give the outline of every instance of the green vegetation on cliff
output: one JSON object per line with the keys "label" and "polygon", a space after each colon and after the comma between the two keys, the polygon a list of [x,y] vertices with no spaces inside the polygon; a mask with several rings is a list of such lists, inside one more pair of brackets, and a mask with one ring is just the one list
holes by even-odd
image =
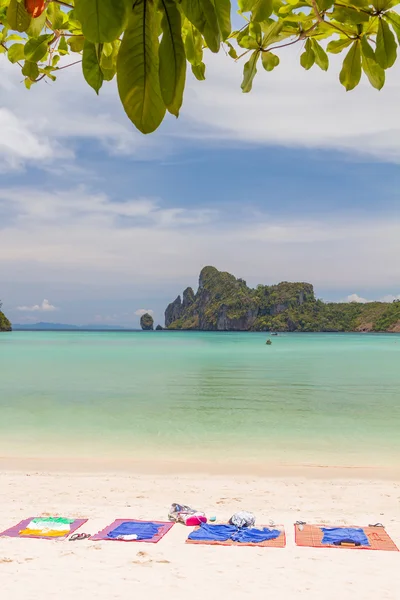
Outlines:
{"label": "green vegetation on cliff", "polygon": [[313,287],[310,283],[297,283],[284,282],[270,286],[260,285],[255,289],[249,288],[244,280],[235,278],[232,274],[218,271],[215,267],[205,267],[200,274],[198,291],[195,295],[191,287],[185,290],[182,303],[180,296],[168,306],[165,312],[166,327],[170,329],[203,330],[303,331],[307,332],[326,331],[400,331],[400,302],[389,303],[373,302],[365,304],[349,303],[325,303],[315,298]]}
{"label": "green vegetation on cliff", "polygon": [[0,300],[0,332],[3,331],[11,331],[12,329],[11,323],[10,322],[6,317],[2,311],[1,312],[2,304]]}

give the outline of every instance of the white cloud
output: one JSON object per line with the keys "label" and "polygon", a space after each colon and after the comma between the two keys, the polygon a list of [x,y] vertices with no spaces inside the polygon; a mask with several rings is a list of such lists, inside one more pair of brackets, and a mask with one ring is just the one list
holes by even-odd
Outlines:
{"label": "white cloud", "polygon": [[[34,163],[36,167],[47,169],[52,160],[59,170],[69,170],[74,157],[72,142],[77,139],[91,139],[100,142],[110,154],[124,153],[134,157],[139,152],[141,159],[152,156],[156,158],[166,152],[162,149],[163,143],[153,137],[145,136],[137,132],[125,115],[118,98],[116,83],[105,84],[98,99],[83,79],[81,66],[77,65],[60,73],[55,83],[37,84],[27,91],[21,81],[19,65],[11,65],[4,55],[0,55],[0,68],[1,74],[0,95],[1,100],[0,125],[1,134],[0,147],[0,157],[6,159],[2,169],[20,167],[26,162]],[[170,145],[165,141],[166,151]]]}
{"label": "white cloud", "polygon": [[379,301],[391,303],[395,301],[396,300],[400,300],[400,294],[396,295],[389,294],[384,296]]}
{"label": "white cloud", "polygon": [[[39,136],[30,131],[25,122],[16,116],[9,110],[5,108],[0,108],[0,129],[1,133],[0,140],[0,155],[6,162],[6,166],[13,168],[17,168],[25,161],[42,161],[53,157],[54,151],[48,139],[44,136]],[[4,170],[4,165],[1,166],[2,170]]]}
{"label": "white cloud", "polygon": [[52,312],[58,310],[58,308],[51,304],[49,302],[47,299],[44,299],[40,305],[26,306],[18,306],[16,310],[23,312]]}
{"label": "white cloud", "polygon": [[[109,154],[123,153],[133,157],[152,159],[169,154],[180,138],[202,139],[208,143],[225,140],[231,142],[283,146],[287,147],[335,149],[360,156],[400,162],[400,128],[397,124],[397,108],[400,103],[400,64],[388,70],[386,86],[378,93],[364,79],[356,90],[347,94],[337,79],[342,56],[330,55],[331,67],[326,74],[316,67],[307,72],[299,66],[300,45],[282,50],[280,67],[269,73],[259,69],[251,94],[241,94],[242,61],[236,63],[223,53],[212,55],[206,51],[207,78],[205,82],[199,82],[189,75],[184,104],[179,121],[168,115],[160,131],[150,136],[144,136],[137,132],[124,113],[118,97],[115,81],[104,85],[98,99],[83,79],[80,65],[60,72],[57,82],[46,85],[37,84],[28,91],[23,87],[18,67],[0,55],[3,92],[1,96],[2,107],[1,127],[3,144],[0,148],[9,165],[20,165],[22,161],[36,160],[37,167],[48,166],[49,161],[62,156],[73,158],[72,141],[78,139],[97,140]],[[69,169],[68,160],[56,163],[59,169]]]}
{"label": "white cloud", "polygon": [[150,309],[139,309],[135,311],[135,315],[139,316],[143,316],[144,314],[148,314],[153,315],[154,313],[154,311]]}
{"label": "white cloud", "polygon": [[347,295],[346,301],[352,303],[360,303],[364,304],[369,302],[370,301],[354,293],[348,296]]}
{"label": "white cloud", "polygon": [[[359,295],[355,293],[350,295],[344,300],[347,302],[362,303],[366,303],[373,302],[376,300],[369,300],[365,298],[359,296]],[[389,294],[382,297],[377,300],[378,302],[391,303],[396,300],[400,300],[400,295],[395,295]]]}
{"label": "white cloud", "polygon": [[400,279],[400,218],[396,214],[379,218],[329,214],[319,219],[289,218],[281,219],[258,213],[254,215],[244,206],[243,214],[237,211],[236,220],[226,224],[226,212],[163,207],[161,202],[150,199],[134,199],[113,203],[105,194],[91,194],[80,188],[49,193],[31,187],[8,190],[0,188],[0,210],[7,211],[7,222],[0,223],[0,281],[51,281],[114,285],[140,281],[142,286],[147,282],[190,281],[206,263],[252,280],[270,282],[285,280],[310,281],[320,287],[338,288],[393,289]]}
{"label": "white cloud", "polygon": [[396,126],[397,120],[397,108],[400,102],[400,64],[387,71],[387,81],[383,90],[379,93],[371,87],[364,76],[360,86],[348,94],[340,84],[338,78],[342,56],[329,55],[330,67],[326,74],[316,67],[307,72],[299,65],[300,45],[281,50],[281,64],[272,72],[267,73],[259,68],[250,94],[242,94],[240,88],[243,65],[242,61],[234,62],[222,53],[216,56],[207,56],[207,78],[205,82],[190,81],[182,112],[189,126],[193,122],[197,128],[182,133],[187,136],[194,135],[204,138],[302,148],[321,148],[338,150],[400,163],[400,125]]}

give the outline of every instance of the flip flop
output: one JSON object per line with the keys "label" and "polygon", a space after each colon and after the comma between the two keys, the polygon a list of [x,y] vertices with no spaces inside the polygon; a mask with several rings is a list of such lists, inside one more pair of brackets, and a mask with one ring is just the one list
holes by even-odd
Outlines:
{"label": "flip flop", "polygon": [[297,525],[299,531],[303,531],[304,527],[305,524],[306,526],[306,522],[300,521],[296,521],[295,525]]}
{"label": "flip flop", "polygon": [[369,524],[369,527],[377,527],[384,528],[384,525],[381,523],[377,523],[375,524]]}
{"label": "flip flop", "polygon": [[91,537],[91,535],[90,534],[82,533],[74,533],[69,539],[69,541],[74,541],[87,539]]}

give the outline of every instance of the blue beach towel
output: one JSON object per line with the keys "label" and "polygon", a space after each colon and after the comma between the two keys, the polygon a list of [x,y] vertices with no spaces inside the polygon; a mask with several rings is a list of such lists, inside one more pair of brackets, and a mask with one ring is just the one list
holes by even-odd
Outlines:
{"label": "blue beach towel", "polygon": [[138,540],[147,540],[151,539],[157,535],[160,527],[160,525],[157,525],[151,522],[124,522],[116,528],[107,534],[107,537],[111,539],[117,539],[122,536],[127,536],[136,535]]}
{"label": "blue beach towel", "polygon": [[216,525],[202,524],[199,529],[192,532],[188,537],[188,539],[196,541],[218,541],[223,542],[228,540],[237,532],[237,528],[235,526],[227,525]]}
{"label": "blue beach towel", "polygon": [[367,536],[362,528],[326,528],[322,527],[321,529],[324,534],[321,544],[330,544],[337,545],[341,542],[352,542],[357,545],[370,546]]}
{"label": "blue beach towel", "polygon": [[243,529],[239,529],[231,538],[233,541],[243,543],[261,543],[265,541],[274,539],[278,538],[280,534],[280,530],[265,528],[261,529],[251,528],[247,528]]}
{"label": "blue beach towel", "polygon": [[196,541],[207,541],[224,542],[230,540],[240,543],[259,543],[279,537],[280,531],[275,529],[263,528],[264,529],[246,528],[238,529],[237,527],[229,525],[218,525],[202,524],[199,529],[192,532],[188,537],[189,540]]}

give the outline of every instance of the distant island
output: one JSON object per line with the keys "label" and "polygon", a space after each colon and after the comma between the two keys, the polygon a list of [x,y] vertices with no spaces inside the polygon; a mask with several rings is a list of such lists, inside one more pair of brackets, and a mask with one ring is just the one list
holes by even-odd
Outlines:
{"label": "distant island", "polygon": [[59,323],[37,322],[39,323],[27,324],[13,324],[12,328],[15,330],[36,331],[92,331],[129,331],[129,329],[122,327],[97,324],[90,324],[81,326]]}
{"label": "distant island", "polygon": [[[0,332],[5,331],[11,331],[12,329],[11,323],[10,322],[6,317],[2,311],[0,310]],[[0,304],[0,308],[1,310],[1,302]]]}
{"label": "distant island", "polygon": [[400,302],[386,303],[382,302],[358,303],[327,303],[315,298],[313,284],[284,282],[274,285],[258,285],[256,289],[249,288],[243,279],[238,279],[226,272],[222,272],[211,266],[206,266],[200,273],[198,289],[196,293],[189,287],[184,290],[182,298],[178,296],[165,310],[165,325],[167,329],[174,330],[227,331],[250,331],[355,332],[400,332]]}

